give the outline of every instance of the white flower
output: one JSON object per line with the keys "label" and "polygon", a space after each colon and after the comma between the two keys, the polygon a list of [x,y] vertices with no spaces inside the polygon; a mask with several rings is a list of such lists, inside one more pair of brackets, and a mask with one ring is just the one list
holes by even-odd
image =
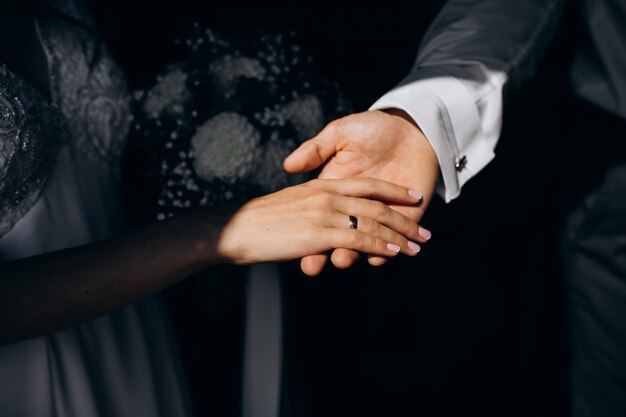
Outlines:
{"label": "white flower", "polygon": [[236,83],[240,77],[253,78],[261,81],[266,76],[266,70],[259,61],[251,58],[239,56],[226,55],[212,63],[209,68],[209,71],[216,80],[218,84],[224,91],[227,96],[234,95]]}
{"label": "white flower", "polygon": [[250,124],[246,118],[238,114],[226,112],[218,115],[209,120],[199,127],[191,140],[195,169],[198,176],[208,181],[217,178],[232,184],[237,180],[247,178],[256,168],[258,161],[260,138],[259,132]]}
{"label": "white flower", "polygon": [[303,140],[307,139],[317,134],[323,127],[324,118],[321,103],[315,96],[306,96],[294,100],[287,104],[283,109],[286,119],[290,121],[298,133],[298,139]]}
{"label": "white flower", "polygon": [[283,170],[283,161],[296,147],[295,142],[291,141],[270,141],[263,147],[257,171],[254,180],[255,184],[261,186],[265,192],[274,192],[291,185],[297,184],[306,180],[305,176],[289,174]]}
{"label": "white flower", "polygon": [[146,114],[150,117],[156,119],[163,113],[167,113],[178,114],[182,113],[184,109],[183,105],[188,98],[189,93],[186,88],[187,74],[179,69],[175,69],[163,76],[159,77],[157,83],[152,89],[148,91],[143,107]]}

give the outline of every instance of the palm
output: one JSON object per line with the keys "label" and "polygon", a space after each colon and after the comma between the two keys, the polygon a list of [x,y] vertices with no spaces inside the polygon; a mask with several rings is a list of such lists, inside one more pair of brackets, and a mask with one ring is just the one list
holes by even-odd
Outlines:
{"label": "palm", "polygon": [[[431,194],[435,184],[432,172],[437,160],[423,151],[430,149],[430,144],[414,136],[416,129],[412,126],[400,125],[390,126],[391,116],[383,113],[369,112],[347,117],[338,129],[336,154],[326,163],[319,178],[373,177],[419,190],[428,198]],[[395,208],[418,221],[423,214],[425,204],[418,207],[395,206]],[[407,135],[404,130],[409,126],[413,135]]]}

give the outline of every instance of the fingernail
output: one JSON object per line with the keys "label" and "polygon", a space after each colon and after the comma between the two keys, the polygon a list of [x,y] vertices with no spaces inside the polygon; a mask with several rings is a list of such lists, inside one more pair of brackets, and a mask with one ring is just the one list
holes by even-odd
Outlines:
{"label": "fingernail", "polygon": [[426,229],[422,228],[424,227],[419,227],[418,232],[419,235],[423,238],[427,240],[431,239],[432,233]]}
{"label": "fingernail", "polygon": [[400,247],[400,246],[393,244],[389,243],[388,242],[387,247],[390,251],[396,252],[394,253],[399,253],[401,248]]}
{"label": "fingernail", "polygon": [[411,241],[408,241],[408,245],[409,249],[415,253],[418,253],[421,249],[421,247],[417,244]]}
{"label": "fingernail", "polygon": [[408,193],[410,197],[419,202],[420,201],[421,201],[423,197],[421,193],[419,191],[415,190],[409,190]]}

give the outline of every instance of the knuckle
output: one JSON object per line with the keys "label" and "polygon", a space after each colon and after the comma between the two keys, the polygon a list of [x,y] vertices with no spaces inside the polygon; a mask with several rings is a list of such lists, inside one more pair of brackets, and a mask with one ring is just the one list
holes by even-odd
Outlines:
{"label": "knuckle", "polygon": [[371,177],[367,177],[366,179],[365,177],[365,184],[369,189],[373,189],[380,188],[379,185],[381,184],[380,181],[377,180]]}
{"label": "knuckle", "polygon": [[398,231],[407,236],[412,236],[416,231],[417,233],[417,229],[414,223],[412,222],[407,218],[403,217],[399,219],[398,226],[399,227]]}
{"label": "knuckle", "polygon": [[377,229],[375,225],[375,224],[377,225],[378,224],[371,219],[372,218],[366,217],[362,217],[360,218],[359,219],[359,224],[358,228],[363,231],[369,232],[373,232]]}
{"label": "knuckle", "polygon": [[319,192],[317,193],[311,194],[310,199],[311,208],[324,209],[331,205],[332,197],[329,193],[323,192]]}
{"label": "knuckle", "polygon": [[364,191],[365,191],[366,195],[371,195],[376,191],[380,191],[379,182],[373,178],[369,177],[364,177],[359,179],[360,183],[361,183],[360,186],[363,187]]}
{"label": "knuckle", "polygon": [[332,218],[334,211],[327,208],[323,209],[315,211],[314,220],[321,224],[326,222],[327,220]]}
{"label": "knuckle", "polygon": [[409,221],[410,227],[409,229],[412,236],[416,237],[420,237],[419,234],[419,224],[410,220]]}
{"label": "knuckle", "polygon": [[377,202],[373,202],[373,209],[372,207],[373,213],[376,218],[385,218],[388,214],[388,208],[384,203],[376,201]]}
{"label": "knuckle", "polygon": [[364,235],[356,230],[350,229],[352,230],[348,230],[347,239],[348,242],[351,247],[357,248],[361,248],[364,242]]}
{"label": "knuckle", "polygon": [[384,240],[380,238],[374,238],[373,245],[378,252],[384,253],[387,245],[387,242]]}

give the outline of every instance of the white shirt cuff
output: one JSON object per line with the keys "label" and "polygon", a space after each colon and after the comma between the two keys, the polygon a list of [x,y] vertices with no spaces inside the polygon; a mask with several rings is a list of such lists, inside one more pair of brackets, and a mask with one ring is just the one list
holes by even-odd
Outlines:
{"label": "white shirt cuff", "polygon": [[435,151],[441,169],[442,179],[437,188],[437,192],[448,202],[459,196],[462,186],[494,158],[493,147],[483,137],[479,112],[475,100],[461,81],[454,77],[427,69],[422,69],[415,75],[405,80],[397,87],[379,99],[371,106],[370,110],[393,108],[404,110],[418,125]]}

